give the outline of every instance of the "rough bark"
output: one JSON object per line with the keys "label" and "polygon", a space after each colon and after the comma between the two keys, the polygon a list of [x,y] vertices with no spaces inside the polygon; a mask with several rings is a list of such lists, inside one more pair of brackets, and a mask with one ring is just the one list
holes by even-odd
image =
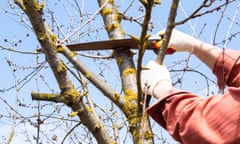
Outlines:
{"label": "rough bark", "polygon": [[168,43],[170,39],[172,31],[172,30],[175,26],[175,20],[177,12],[178,4],[179,4],[179,0],[173,0],[171,6],[171,8],[168,20],[166,31],[164,35],[163,42],[161,46],[161,48],[158,53],[156,61],[157,63],[162,64],[164,59],[164,57],[168,47]]}
{"label": "rough bark", "polygon": [[[114,51],[114,57],[117,63],[119,68],[123,91],[124,91],[124,100],[125,98],[124,104],[123,111],[127,118],[129,124],[129,128],[131,133],[133,137],[133,141],[136,143],[152,143],[152,136],[150,137],[145,137],[143,133],[148,132],[151,136],[152,132],[151,129],[149,125],[149,122],[147,118],[142,119],[142,111],[139,111],[139,109],[142,109],[142,105],[139,105],[138,93],[137,78],[137,71],[134,64],[133,59],[133,54],[128,48],[128,50],[120,48]],[[107,1],[107,3],[104,7],[101,12],[104,22],[107,33],[108,31],[109,39],[120,39],[125,38],[125,34],[124,31],[121,26],[121,18],[117,9],[114,3],[114,1]],[[106,1],[104,0],[98,0],[99,5],[100,7],[104,5]],[[147,28],[143,31],[143,37],[144,43],[142,40],[142,44],[145,43],[145,38],[147,30]],[[143,125],[145,127],[144,131],[140,130]],[[148,26],[148,20],[144,23],[147,27]],[[146,123],[144,125],[140,124],[142,123]]]}
{"label": "rough bark", "polygon": [[65,103],[67,105],[72,108],[73,112],[79,117],[81,121],[92,133],[98,142],[99,143],[111,143],[113,142],[109,135],[108,135],[107,131],[103,125],[102,121],[99,118],[94,110],[93,105],[84,103],[82,99],[83,96],[87,96],[87,93],[81,95],[75,88],[67,74],[67,70],[64,64],[59,57],[57,51],[58,47],[56,44],[57,36],[53,34],[45,24],[42,12],[44,5],[43,3],[39,4],[37,0],[25,0],[23,1],[15,1],[17,5],[19,5],[28,17],[33,27],[33,29],[36,34],[38,40],[46,57],[46,59],[50,66],[58,83],[59,87],[61,91],[60,97],[59,99],[59,95],[51,95],[51,97],[47,97],[50,95],[31,93],[34,95],[41,99],[41,98],[45,97],[45,100]]}

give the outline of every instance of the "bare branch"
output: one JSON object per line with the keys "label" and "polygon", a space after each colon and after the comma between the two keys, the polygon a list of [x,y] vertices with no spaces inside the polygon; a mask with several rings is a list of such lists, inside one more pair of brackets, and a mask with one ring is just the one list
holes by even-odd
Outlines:
{"label": "bare branch", "polygon": [[96,17],[97,13],[98,15],[100,11],[105,7],[108,2],[107,0],[93,15],[93,16],[86,21],[85,22],[85,23],[80,26],[73,32],[63,39],[62,42],[64,42],[69,39],[69,38],[75,34],[79,31],[92,20]]}
{"label": "bare branch", "polygon": [[20,51],[12,48],[8,48],[1,46],[0,47],[2,50],[6,50],[12,52],[23,54],[29,54],[33,55],[40,54],[39,52],[34,52]]}
{"label": "bare branch", "polygon": [[235,13],[232,19],[230,26],[229,26],[225,40],[226,40],[224,44],[224,48],[228,48],[227,47],[229,41],[228,37],[230,37],[230,31],[232,30],[233,24],[235,20],[237,17],[237,16],[239,13],[240,4],[239,3],[236,9]]}
{"label": "bare branch", "polygon": [[62,52],[65,57],[74,65],[79,72],[80,72],[90,81],[110,99],[117,105],[121,108],[123,103],[123,100],[121,96],[120,98],[120,94],[119,94],[115,91],[109,86],[107,85],[92,72],[88,69],[88,67],[77,58],[75,53],[69,50],[66,46],[62,45]]}
{"label": "bare branch", "polygon": [[[138,115],[140,118],[140,124],[138,129],[139,137],[140,137],[139,140],[143,143],[153,143],[153,138],[152,136],[146,137],[145,134],[148,133],[152,133],[151,127],[150,126],[148,117],[145,110],[147,103],[149,103],[150,100],[149,97],[147,99],[147,95],[143,95],[141,88],[141,76],[142,62],[145,51],[148,46],[148,39],[150,35],[147,35],[148,27],[149,27],[149,23],[151,19],[151,15],[153,6],[155,1],[149,0],[146,3],[142,2],[145,8],[145,13],[144,20],[142,25],[142,29],[140,38],[140,42],[138,55],[137,68],[137,77],[138,95]],[[146,100],[148,99],[149,101]]]}
{"label": "bare branch", "polygon": [[[88,107],[82,102],[82,96],[75,88],[67,74],[67,70],[64,64],[58,56],[57,51],[57,47],[56,43],[57,39],[58,39],[56,35],[52,34],[52,33],[45,24],[45,23],[42,17],[42,11],[44,4],[38,4],[38,2],[34,0],[27,0],[23,1],[24,7],[23,11],[27,14],[33,26],[35,32],[45,54],[47,60],[50,65],[53,72],[57,80],[59,86],[61,90],[60,99],[58,95],[50,95],[50,99],[55,101],[59,101],[63,102],[72,108],[73,111],[76,112],[79,117],[82,121],[84,125],[86,125],[93,134],[99,143],[110,143],[111,139],[99,118],[98,118],[96,113],[93,111],[89,111]],[[36,96],[41,97],[47,98],[50,94],[44,94],[40,95],[35,93]]]}
{"label": "bare branch", "polygon": [[44,21],[42,17],[42,9],[44,5],[42,4],[35,4],[37,3],[33,0],[29,1],[24,1],[24,7],[23,11],[27,14],[33,26],[35,32],[42,47],[45,54],[46,54],[46,58],[52,69],[55,75],[57,80],[60,87],[62,91],[68,90],[73,88],[73,86],[71,82],[66,73],[66,70],[63,65],[62,62],[57,55],[57,52],[55,51],[56,45],[55,43],[57,38],[56,37],[55,35],[50,32],[48,27],[46,26]]}
{"label": "bare branch", "polygon": [[[140,120],[141,116],[139,118],[138,111],[138,89],[136,79],[136,71],[133,60],[133,54],[130,50],[126,50],[121,48],[114,50],[114,58],[116,59],[119,69],[122,82],[122,87],[125,95],[124,100],[124,104],[122,108],[122,109],[128,120],[129,124],[129,128],[131,133],[133,137],[133,141],[137,144],[140,140],[139,133],[138,133],[140,124]],[[109,39],[121,39],[125,37],[125,33],[120,24],[122,18],[117,9],[115,5],[114,1],[109,1],[109,3],[103,8],[101,12],[109,37]],[[104,4],[105,0],[98,0],[100,7]],[[145,37],[145,34],[142,36]]]}
{"label": "bare branch", "polygon": [[69,135],[70,135],[73,130],[74,132],[74,129],[78,127],[81,123],[82,122],[79,122],[67,132],[62,141],[61,144],[64,144],[64,142]]}
{"label": "bare branch", "polygon": [[220,10],[223,7],[235,1],[236,0],[228,0],[226,1],[222,4],[209,10],[207,10],[201,13],[198,12],[204,8],[209,7],[216,1],[210,1],[210,3],[208,3],[208,0],[204,0],[202,4],[193,12],[188,17],[181,21],[175,23],[175,25],[178,25],[183,24],[189,20],[195,18],[202,16],[209,13],[214,13],[212,12]]}
{"label": "bare branch", "polygon": [[31,95],[33,100],[37,100],[48,101],[55,102],[59,103],[62,102],[61,97],[61,95],[57,94],[52,94],[44,93],[40,93],[32,92]]}
{"label": "bare branch", "polygon": [[162,64],[164,59],[164,57],[168,47],[168,43],[170,39],[172,30],[175,26],[175,20],[178,6],[179,0],[173,0],[171,6],[171,8],[167,24],[166,32],[165,32],[162,45],[161,44],[161,48],[158,53],[156,61],[157,63]]}

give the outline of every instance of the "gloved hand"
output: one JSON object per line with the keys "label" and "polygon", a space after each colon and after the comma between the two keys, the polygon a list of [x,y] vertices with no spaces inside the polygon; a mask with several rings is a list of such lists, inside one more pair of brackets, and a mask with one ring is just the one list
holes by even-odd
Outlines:
{"label": "gloved hand", "polygon": [[146,67],[146,70],[142,70],[141,75],[141,87],[143,92],[156,98],[158,98],[157,99],[162,97],[164,93],[172,88],[172,84],[169,73],[168,69],[163,65],[160,65],[153,61],[149,61]]}
{"label": "gloved hand", "polygon": [[[195,47],[199,47],[202,43],[201,41],[191,36],[174,29],[172,31],[171,37],[169,42],[168,47],[177,50],[175,51],[180,51],[193,52]],[[158,32],[157,35],[158,36],[163,36],[165,32],[165,28],[164,30]],[[160,40],[160,44],[161,46],[161,42]]]}

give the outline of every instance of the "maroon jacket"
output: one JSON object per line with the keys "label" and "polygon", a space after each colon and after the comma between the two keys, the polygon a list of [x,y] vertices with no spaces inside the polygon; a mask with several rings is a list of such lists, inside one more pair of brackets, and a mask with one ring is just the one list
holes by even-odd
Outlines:
{"label": "maroon jacket", "polygon": [[147,110],[148,114],[158,123],[163,127],[178,141],[185,144],[240,144],[240,52],[232,50],[225,50],[224,53],[219,55],[214,67],[213,72],[216,76],[218,80],[218,84],[221,89],[226,83],[228,87],[223,95],[216,95],[210,96],[205,99],[201,98],[195,94],[173,88],[171,90],[164,94],[167,98],[163,99],[160,99]]}

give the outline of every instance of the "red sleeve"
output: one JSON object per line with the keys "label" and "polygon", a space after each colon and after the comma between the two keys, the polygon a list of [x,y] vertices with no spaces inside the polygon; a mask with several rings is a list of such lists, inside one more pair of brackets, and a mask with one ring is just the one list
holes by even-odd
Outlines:
{"label": "red sleeve", "polygon": [[166,98],[162,100],[159,100],[154,104],[147,110],[148,114],[157,122],[162,126],[178,141],[182,143],[188,144],[199,143],[240,143],[240,88],[236,88],[240,85],[239,63],[240,65],[239,56],[239,52],[228,50],[224,51],[224,56],[221,54],[217,60],[213,72],[217,75],[219,87],[224,85],[220,81],[223,76],[222,70],[223,70],[222,61],[224,57],[224,76],[226,84],[235,87],[228,88],[223,96],[211,96],[205,99],[203,99],[196,95],[195,94],[180,90],[174,88],[166,93],[165,92]]}
{"label": "red sleeve", "polygon": [[216,62],[214,67],[213,72],[216,76],[218,80],[218,85],[221,90],[225,85],[236,87],[239,87],[240,85],[240,51],[230,50],[231,49],[227,49],[221,54],[220,54]]}

